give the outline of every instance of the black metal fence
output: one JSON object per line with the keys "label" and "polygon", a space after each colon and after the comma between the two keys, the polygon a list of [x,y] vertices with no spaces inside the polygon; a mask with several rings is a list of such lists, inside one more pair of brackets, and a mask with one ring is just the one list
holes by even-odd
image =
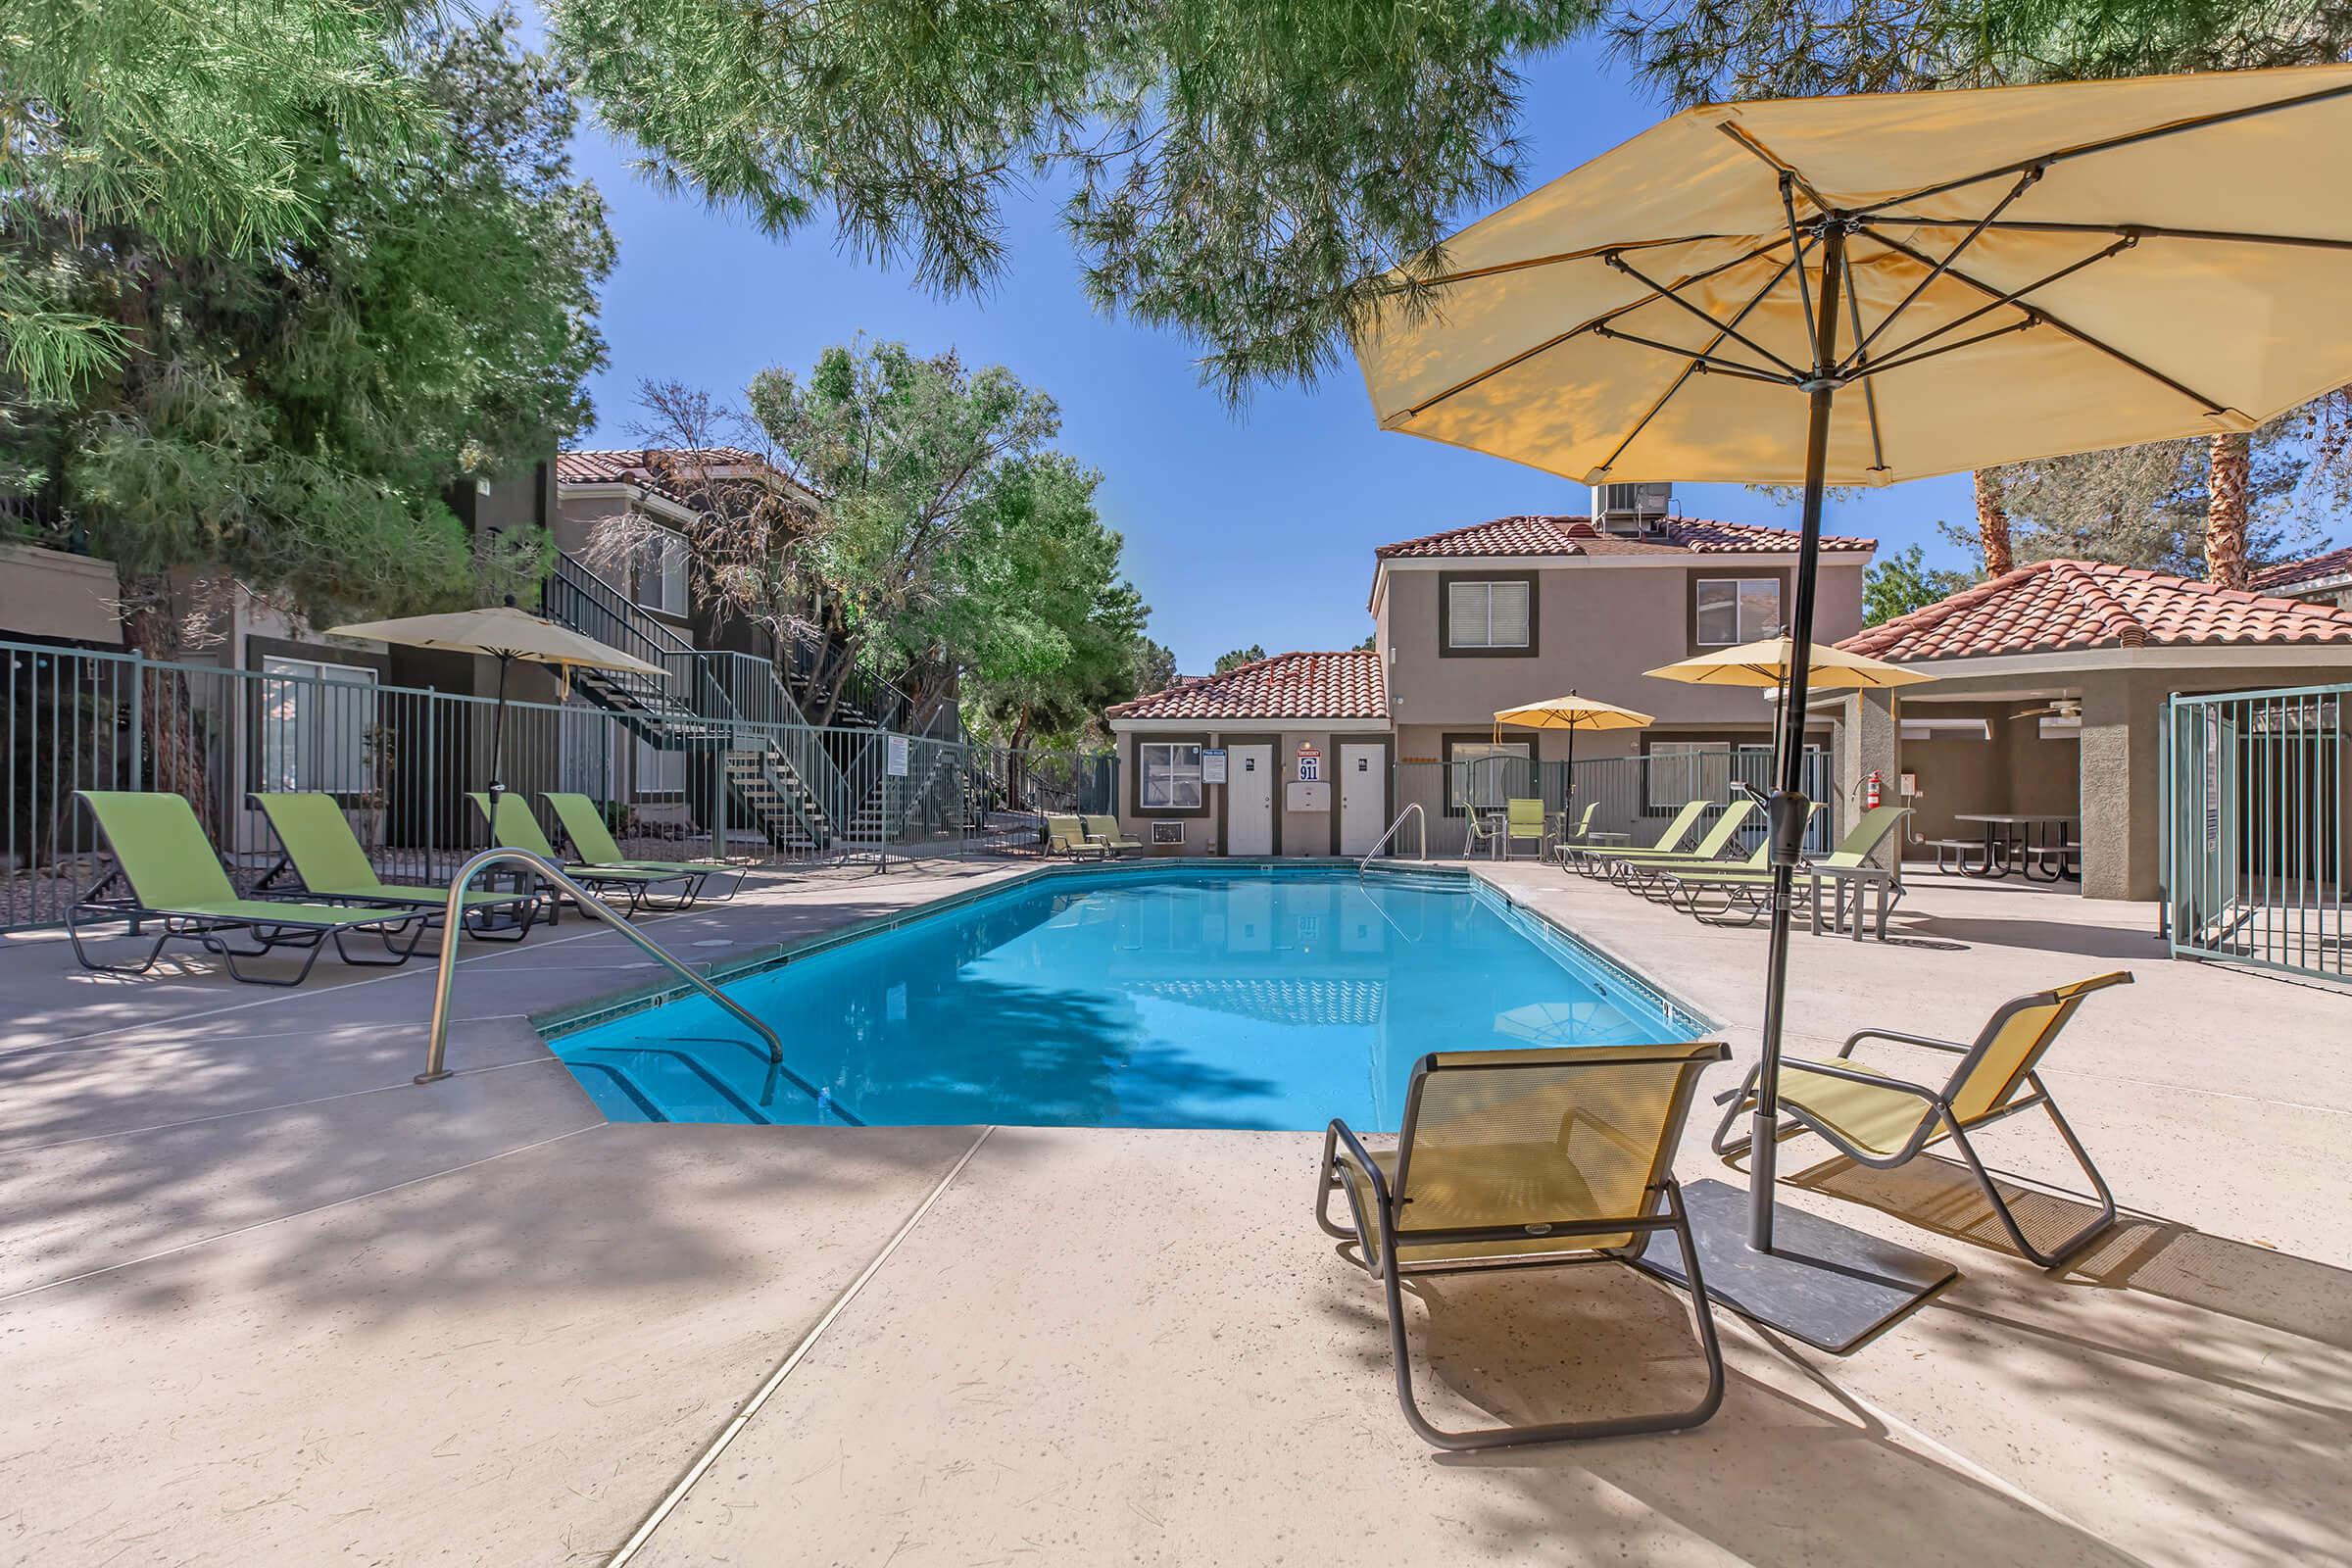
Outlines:
{"label": "black metal fence", "polygon": [[278,790],[331,794],[385,880],[415,884],[442,879],[488,839],[480,811],[468,799],[493,777],[533,806],[554,842],[563,843],[545,792],[571,791],[595,800],[625,856],[653,858],[703,857],[767,864],[890,863],[905,857],[1036,851],[1047,812],[1113,810],[1118,763],[1110,755],[1011,751],[933,736],[776,722],[671,708],[613,710],[577,697],[564,704],[509,702],[493,768],[493,701],[484,697],[382,684],[368,667],[273,659],[262,671],[1,641],[0,739],[8,761],[0,795],[0,928],[51,924],[110,871],[102,841],[73,796],[79,789],[164,790],[188,798],[234,882],[252,888],[279,869],[279,847],[251,796]]}

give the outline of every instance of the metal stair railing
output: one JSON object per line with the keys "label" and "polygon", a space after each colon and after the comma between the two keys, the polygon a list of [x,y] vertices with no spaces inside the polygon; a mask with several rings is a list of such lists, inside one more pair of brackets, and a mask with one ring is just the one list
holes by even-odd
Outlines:
{"label": "metal stair railing", "polygon": [[766,1044],[769,1064],[815,1101],[825,1098],[819,1089],[782,1065],[781,1042],[773,1030],[708,980],[644,934],[551,860],[526,851],[496,848],[474,854],[458,870],[450,884],[428,1033],[428,1056],[425,1070],[412,1081],[422,1086],[453,1076],[445,1064],[450,1005],[466,892],[481,872],[499,865],[519,866],[553,883],[559,890],[682,980],[753,1030]]}
{"label": "metal stair railing", "polygon": [[1369,852],[1359,861],[1359,876],[1399,832],[1408,819],[1415,820],[1418,828],[1418,859],[1427,860],[1427,820],[1421,803],[1412,801],[1405,807]]}

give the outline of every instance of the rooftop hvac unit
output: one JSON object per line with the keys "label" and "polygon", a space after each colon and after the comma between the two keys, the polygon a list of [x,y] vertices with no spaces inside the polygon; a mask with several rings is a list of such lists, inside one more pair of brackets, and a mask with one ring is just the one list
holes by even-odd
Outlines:
{"label": "rooftop hvac unit", "polygon": [[1596,526],[1607,532],[1637,533],[1661,529],[1671,511],[1672,484],[1665,481],[1604,483],[1593,487],[1592,514]]}

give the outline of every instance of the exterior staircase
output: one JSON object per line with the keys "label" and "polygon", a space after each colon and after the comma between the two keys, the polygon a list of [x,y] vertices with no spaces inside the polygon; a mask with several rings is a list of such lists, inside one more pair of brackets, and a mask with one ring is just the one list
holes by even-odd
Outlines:
{"label": "exterior staircase", "polygon": [[944,799],[960,780],[958,750],[946,746],[921,747],[907,777],[883,776],[858,808],[847,828],[848,839],[865,845],[882,841],[886,821],[892,841],[907,838],[909,825],[926,806],[932,807],[937,819],[946,820],[949,802]]}
{"label": "exterior staircase", "polygon": [[848,807],[846,782],[821,748],[787,739],[802,722],[798,708],[768,662],[753,656],[698,650],[574,558],[559,554],[556,569],[543,585],[542,610],[549,618],[666,671],[664,677],[611,671],[576,671],[573,688],[591,703],[615,714],[625,728],[648,746],[705,756],[719,769],[731,806],[779,852],[801,853],[827,851],[838,837],[835,824]]}

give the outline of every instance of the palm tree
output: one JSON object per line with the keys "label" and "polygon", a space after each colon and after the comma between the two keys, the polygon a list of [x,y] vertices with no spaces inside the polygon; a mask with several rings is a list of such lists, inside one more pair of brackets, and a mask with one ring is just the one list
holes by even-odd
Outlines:
{"label": "palm tree", "polygon": [[2002,504],[1997,481],[1987,470],[1977,470],[1973,477],[1978,525],[1986,578],[1999,577],[2014,568],[2009,517]]}
{"label": "palm tree", "polygon": [[2207,580],[2222,588],[2244,589],[2249,581],[2246,553],[2251,462],[2250,437],[2244,433],[2221,433],[2209,438],[2209,497],[2205,540]]}

